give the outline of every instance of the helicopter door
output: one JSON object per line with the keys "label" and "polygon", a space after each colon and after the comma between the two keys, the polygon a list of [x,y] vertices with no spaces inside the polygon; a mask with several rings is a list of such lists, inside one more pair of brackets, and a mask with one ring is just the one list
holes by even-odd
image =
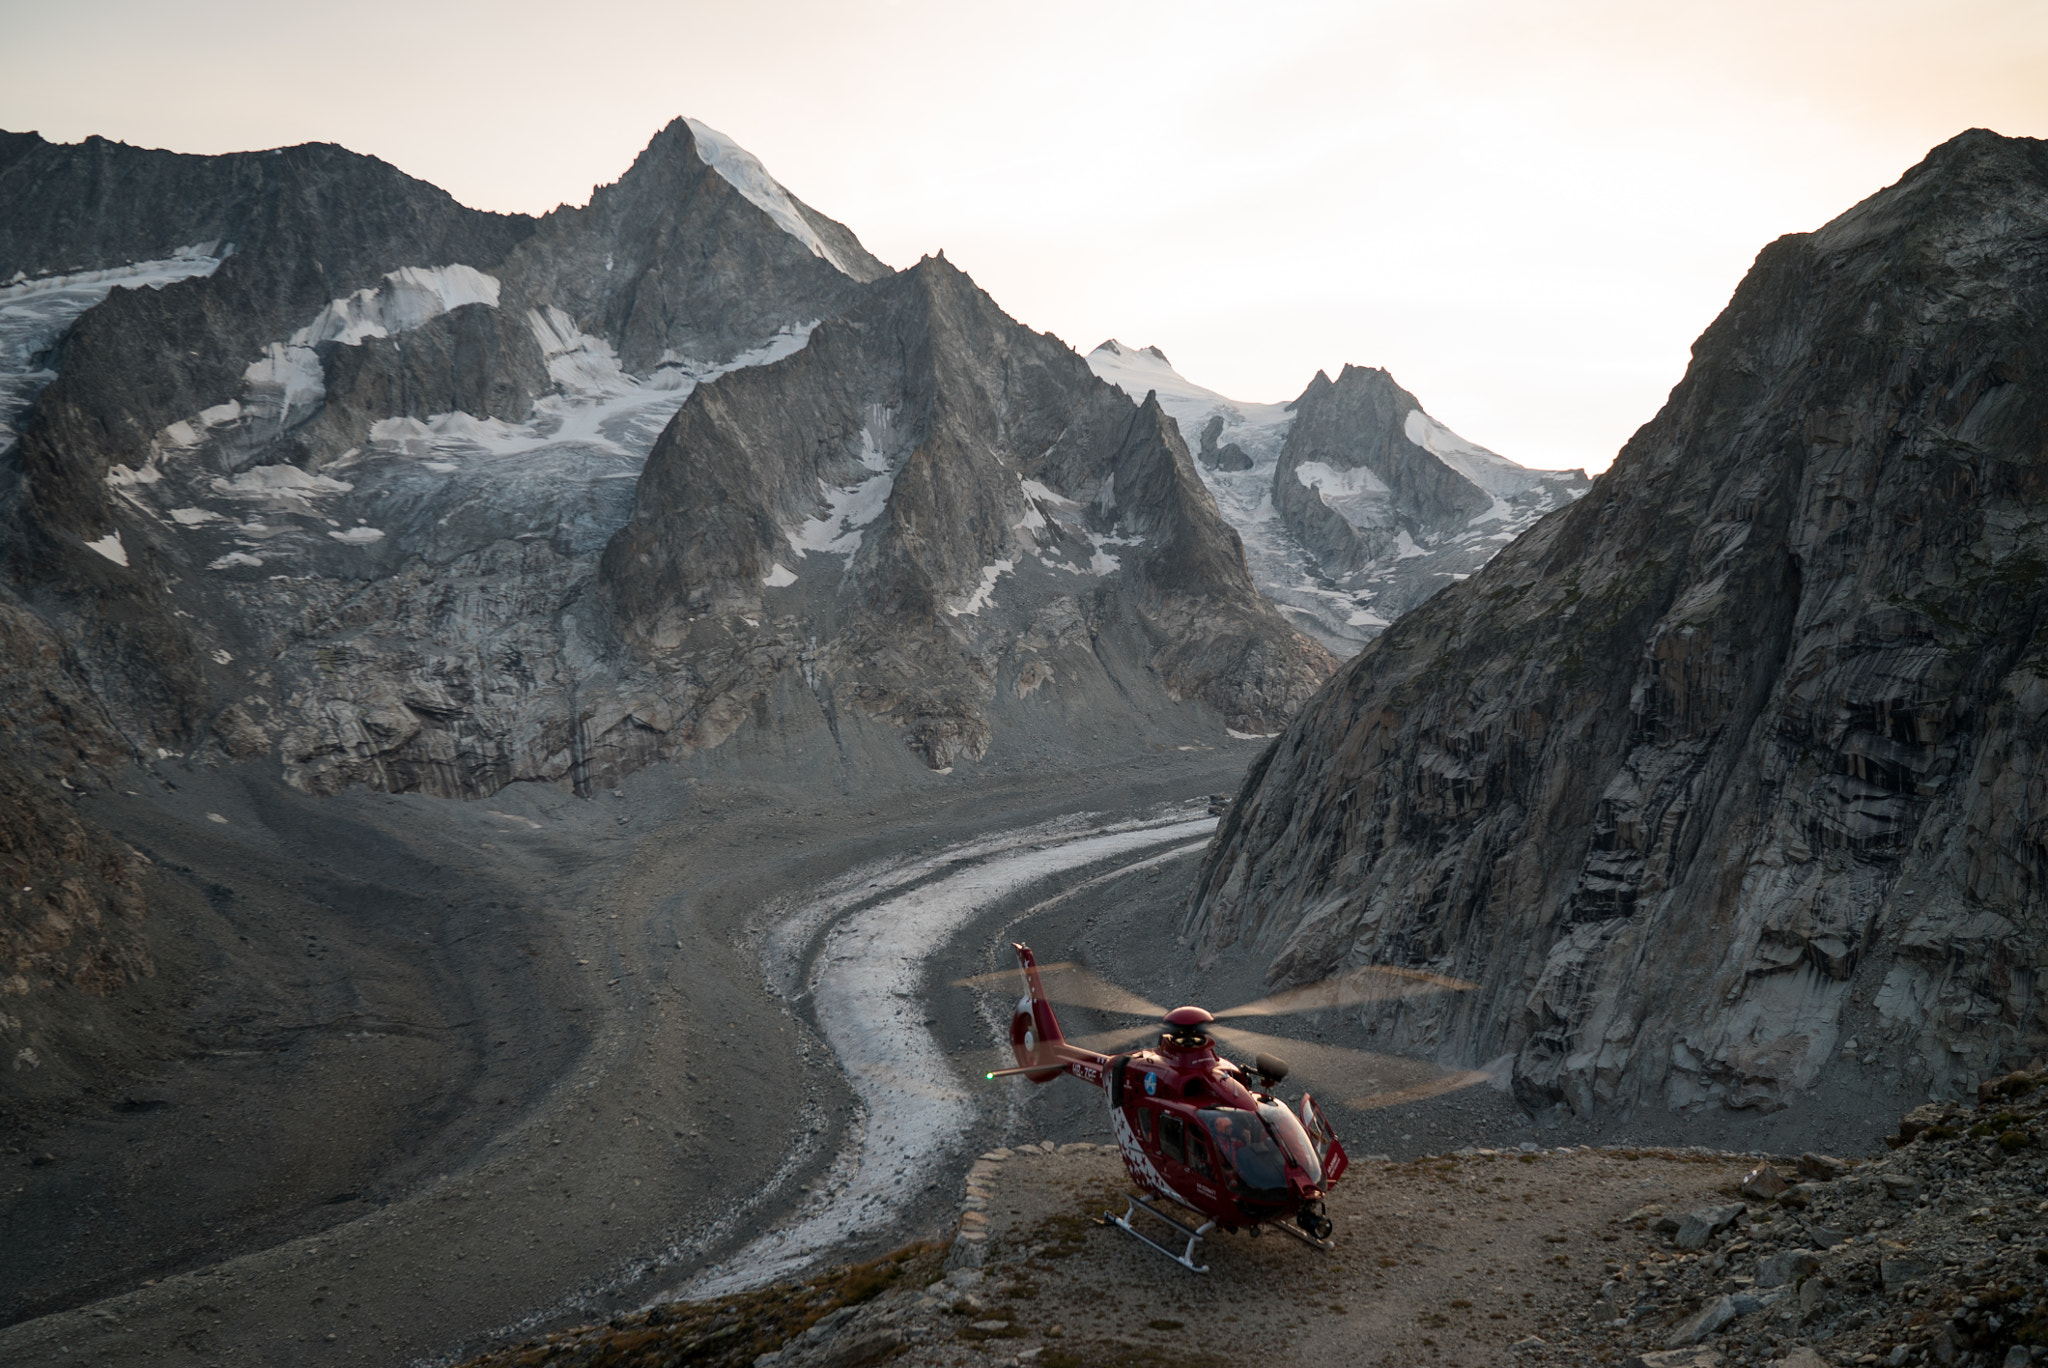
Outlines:
{"label": "helicopter door", "polygon": [[1334,1184],[1348,1166],[1348,1157],[1328,1121],[1309,1095],[1304,1094],[1301,1105],[1301,1118],[1323,1169],[1323,1180],[1326,1187]]}

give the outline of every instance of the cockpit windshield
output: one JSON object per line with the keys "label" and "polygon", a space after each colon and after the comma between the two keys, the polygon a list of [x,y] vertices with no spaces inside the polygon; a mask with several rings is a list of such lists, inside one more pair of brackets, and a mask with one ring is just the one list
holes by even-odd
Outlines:
{"label": "cockpit windshield", "polygon": [[1258,1107],[1259,1113],[1287,1153],[1307,1174],[1312,1185],[1320,1186],[1323,1178],[1322,1166],[1306,1131],[1296,1116],[1284,1106],[1274,1101],[1261,1099]]}
{"label": "cockpit windshield", "polygon": [[1290,1190],[1287,1171],[1289,1157],[1306,1172],[1312,1185],[1321,1183],[1321,1168],[1300,1124],[1286,1109],[1275,1104],[1261,1103],[1257,1114],[1241,1109],[1206,1109],[1198,1113],[1215,1140],[1218,1152],[1249,1194],[1286,1197]]}

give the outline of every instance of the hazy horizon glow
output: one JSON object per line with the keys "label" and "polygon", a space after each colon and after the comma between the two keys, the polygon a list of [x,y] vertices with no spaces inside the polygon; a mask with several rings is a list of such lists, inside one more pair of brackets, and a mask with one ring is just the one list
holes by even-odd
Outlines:
{"label": "hazy horizon glow", "polygon": [[1382,365],[1452,429],[1527,465],[1604,467],[1682,375],[1689,348],[1768,240],[1820,225],[1897,178],[1933,146],[1974,125],[2011,135],[2048,136],[2048,7],[2035,0],[1964,0],[1936,11],[1894,0],[1737,0],[1695,13],[1610,2],[1300,3],[1258,11],[1212,3],[966,7],[929,1],[745,6],[598,0],[565,25],[558,6],[368,1],[338,12],[216,0],[166,10],[129,0],[50,7],[0,0],[13,71],[0,96],[0,127],[209,153],[327,140],[382,158],[480,208],[540,213],[616,179],[661,125],[688,114],[735,138],[790,189],[898,267],[941,248],[1016,317],[1085,351],[1107,337],[1161,348],[1192,381],[1249,402],[1293,398],[1317,369]]}

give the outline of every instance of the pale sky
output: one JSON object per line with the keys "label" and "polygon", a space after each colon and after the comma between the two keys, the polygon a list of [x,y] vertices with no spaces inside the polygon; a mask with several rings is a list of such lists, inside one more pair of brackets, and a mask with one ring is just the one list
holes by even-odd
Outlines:
{"label": "pale sky", "polygon": [[208,153],[326,140],[381,157],[480,208],[542,212],[616,178],[659,126],[684,113],[732,135],[792,190],[897,267],[941,248],[1016,317],[1085,351],[1107,337],[1160,346],[1187,378],[1242,400],[1292,399],[1319,367],[1381,365],[1458,433],[1529,465],[1605,467],[1681,375],[1690,347],[1767,240],[1822,224],[1967,127],[2048,137],[2048,1],[1728,0],[1684,6],[1614,0],[1409,0],[1403,4],[861,0],[732,3],[367,0],[306,6],[219,0],[0,0],[0,126],[70,142],[95,133],[137,144]]}

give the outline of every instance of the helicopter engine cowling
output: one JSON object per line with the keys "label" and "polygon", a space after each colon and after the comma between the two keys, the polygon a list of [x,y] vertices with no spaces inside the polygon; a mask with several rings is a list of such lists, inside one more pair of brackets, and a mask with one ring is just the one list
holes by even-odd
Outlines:
{"label": "helicopter engine cowling", "polygon": [[1017,1065],[1026,1068],[1042,1062],[1047,1064],[1046,1069],[1022,1075],[1036,1083],[1044,1083],[1060,1076],[1064,1069],[1059,1063],[1050,1060],[1031,999],[1027,996],[1019,1001],[1011,1023],[1010,1038]]}

